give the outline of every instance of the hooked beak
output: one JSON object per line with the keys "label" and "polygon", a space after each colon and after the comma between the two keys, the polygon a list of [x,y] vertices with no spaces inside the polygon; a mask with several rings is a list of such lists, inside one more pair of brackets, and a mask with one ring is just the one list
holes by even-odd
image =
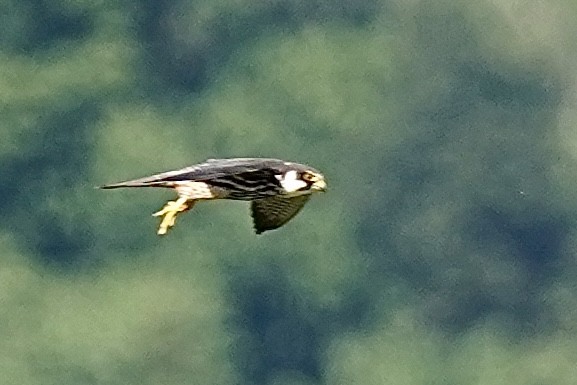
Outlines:
{"label": "hooked beak", "polygon": [[314,190],[322,192],[326,192],[327,185],[324,179],[319,179],[311,186]]}

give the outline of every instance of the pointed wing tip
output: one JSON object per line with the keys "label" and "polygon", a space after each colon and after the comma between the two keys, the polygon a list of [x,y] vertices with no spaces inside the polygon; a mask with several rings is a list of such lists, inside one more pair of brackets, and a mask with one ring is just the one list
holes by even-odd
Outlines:
{"label": "pointed wing tip", "polygon": [[139,187],[153,187],[164,186],[165,184],[164,182],[158,181],[136,180],[132,180],[134,181],[129,181],[99,186],[95,188],[104,189],[130,188]]}
{"label": "pointed wing tip", "polygon": [[112,184],[97,186],[94,187],[97,189],[113,189],[125,187],[131,187],[125,183],[119,183],[117,184]]}
{"label": "pointed wing tip", "polygon": [[255,211],[251,209],[252,224],[253,229],[256,235],[260,235],[269,230],[271,230],[271,228],[264,226],[255,215],[256,215]]}
{"label": "pointed wing tip", "polygon": [[256,235],[260,235],[267,231],[272,230],[273,230],[273,228],[257,227],[257,224],[255,223],[253,223],[253,228],[254,230]]}

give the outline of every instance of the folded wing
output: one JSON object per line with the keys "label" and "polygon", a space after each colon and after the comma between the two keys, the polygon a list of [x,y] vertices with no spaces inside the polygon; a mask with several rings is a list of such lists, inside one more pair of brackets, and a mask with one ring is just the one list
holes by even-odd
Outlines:
{"label": "folded wing", "polygon": [[259,234],[265,231],[275,229],[282,226],[295,216],[302,208],[310,198],[309,194],[291,197],[286,197],[281,195],[263,199],[257,200],[251,202],[251,212],[253,219],[255,231]]}
{"label": "folded wing", "polygon": [[253,179],[259,180],[264,177],[278,184],[278,181],[273,177],[277,172],[277,168],[283,166],[284,162],[280,160],[270,159],[248,158],[234,158],[232,159],[210,159],[202,163],[181,169],[160,173],[142,178],[101,186],[104,189],[109,189],[131,187],[172,187],[177,183],[187,181],[203,181],[224,179],[224,184],[229,179],[238,175],[242,179],[248,180]]}

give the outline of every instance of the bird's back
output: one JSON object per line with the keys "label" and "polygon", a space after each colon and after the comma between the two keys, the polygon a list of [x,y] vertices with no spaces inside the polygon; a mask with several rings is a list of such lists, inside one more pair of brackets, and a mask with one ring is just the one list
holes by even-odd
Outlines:
{"label": "bird's back", "polygon": [[103,186],[100,188],[107,189],[130,187],[157,186],[165,186],[171,182],[177,182],[185,180],[192,181],[206,181],[215,179],[230,175],[253,172],[265,169],[271,169],[280,171],[287,167],[287,162],[278,159],[256,158],[231,158],[229,159],[209,159],[205,162],[181,169],[161,173],[146,177]]}

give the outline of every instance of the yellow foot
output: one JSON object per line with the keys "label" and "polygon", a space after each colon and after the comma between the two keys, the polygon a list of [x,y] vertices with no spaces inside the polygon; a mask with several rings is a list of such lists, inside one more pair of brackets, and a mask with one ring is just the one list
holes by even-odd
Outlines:
{"label": "yellow foot", "polygon": [[159,211],[153,214],[153,216],[163,216],[161,223],[157,232],[157,234],[162,235],[166,234],[169,228],[173,227],[175,223],[176,217],[178,213],[186,211],[190,209],[194,205],[194,201],[187,199],[189,198],[181,197],[175,201],[171,201],[167,202],[165,206]]}

